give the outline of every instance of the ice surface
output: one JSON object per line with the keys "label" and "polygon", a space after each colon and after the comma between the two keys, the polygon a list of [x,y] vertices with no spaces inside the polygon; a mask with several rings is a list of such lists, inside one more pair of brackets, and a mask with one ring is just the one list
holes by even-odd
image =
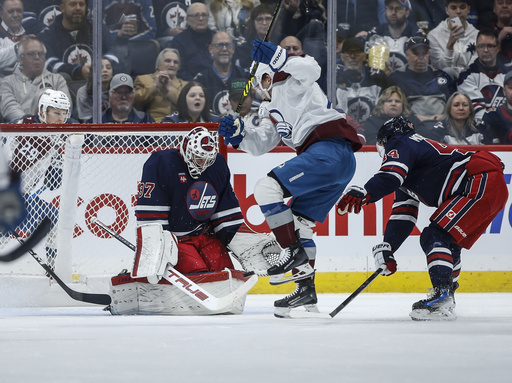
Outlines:
{"label": "ice surface", "polygon": [[[380,294],[362,293],[333,319],[278,319],[273,317],[273,301],[281,296],[274,295],[248,295],[244,315],[199,317],[139,316],[112,316],[100,307],[0,309],[0,383],[45,382],[213,382],[262,383],[271,382],[314,383],[318,382],[433,383],[454,382],[473,383],[507,383],[512,381],[512,294],[456,294],[458,319],[454,322],[413,322],[408,316],[412,303],[426,296],[422,294]],[[319,308],[328,313],[346,298],[349,294],[321,294],[319,298]]]}

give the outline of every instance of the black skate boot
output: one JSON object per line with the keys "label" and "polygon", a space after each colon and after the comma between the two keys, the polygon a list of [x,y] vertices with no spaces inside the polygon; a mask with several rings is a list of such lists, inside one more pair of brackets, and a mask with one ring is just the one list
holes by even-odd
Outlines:
{"label": "black skate boot", "polygon": [[274,315],[279,318],[287,318],[291,309],[296,307],[303,306],[307,311],[318,312],[317,303],[317,298],[314,281],[310,279],[306,281],[300,281],[296,283],[296,288],[294,292],[287,296],[274,302],[275,310]]}
{"label": "black skate boot", "polygon": [[[282,259],[278,263],[267,270],[267,274],[270,276],[269,283],[273,285],[276,285],[306,278],[314,273],[314,269],[309,264],[309,259],[300,240],[291,245],[286,249]],[[286,272],[290,271],[296,267],[297,271],[294,275],[287,277],[283,276]]]}
{"label": "black skate boot", "polygon": [[413,320],[424,321],[446,321],[455,320],[456,316],[453,310],[455,306],[454,292],[452,288],[443,286],[433,288],[433,293],[431,294],[425,299],[414,303],[410,315]]}

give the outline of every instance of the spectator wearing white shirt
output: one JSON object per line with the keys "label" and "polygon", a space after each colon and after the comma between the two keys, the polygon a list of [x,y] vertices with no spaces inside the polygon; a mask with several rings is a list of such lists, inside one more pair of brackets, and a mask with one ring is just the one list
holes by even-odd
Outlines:
{"label": "spectator wearing white shirt", "polygon": [[430,31],[427,37],[430,42],[430,47],[431,51],[430,58],[431,65],[437,69],[448,71],[448,68],[452,68],[454,75],[457,76],[469,66],[477,57],[475,48],[478,30],[466,20],[470,11],[470,5],[468,0],[448,0],[446,8],[447,19],[441,22],[437,27]]}

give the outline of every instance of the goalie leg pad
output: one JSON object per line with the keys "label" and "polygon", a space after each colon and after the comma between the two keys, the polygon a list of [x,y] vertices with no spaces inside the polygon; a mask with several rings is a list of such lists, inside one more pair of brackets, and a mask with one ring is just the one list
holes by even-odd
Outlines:
{"label": "goalie leg pad", "polygon": [[145,224],[137,228],[137,247],[134,262],[134,266],[131,275],[134,278],[139,278],[146,277],[150,283],[155,284],[161,279],[166,270],[168,263],[174,266],[178,260],[178,243],[176,237],[168,231],[164,231],[160,224]]}

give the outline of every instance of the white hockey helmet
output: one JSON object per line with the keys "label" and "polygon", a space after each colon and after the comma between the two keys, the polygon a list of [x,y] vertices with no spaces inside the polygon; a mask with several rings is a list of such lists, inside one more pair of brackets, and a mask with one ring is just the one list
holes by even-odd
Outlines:
{"label": "white hockey helmet", "polygon": [[197,178],[210,166],[215,162],[217,154],[217,144],[209,131],[205,127],[199,126],[190,131],[183,139],[183,141],[180,147],[180,152],[188,168],[190,174],[193,178]]}
{"label": "white hockey helmet", "polygon": [[42,123],[46,123],[46,115],[48,107],[54,107],[54,108],[67,111],[66,116],[66,121],[70,116],[70,112],[71,104],[68,97],[64,92],[56,90],[50,89],[46,89],[41,95],[39,99],[38,109],[39,117]]}
{"label": "white hockey helmet", "polygon": [[[274,73],[268,64],[258,63],[258,66],[252,82],[252,86],[262,91],[265,96],[270,99],[271,98],[268,92],[272,87],[273,81]],[[270,86],[264,90],[261,86],[263,77],[265,74],[269,76],[270,80]],[[251,67],[251,73],[253,68],[255,64],[254,62]]]}

